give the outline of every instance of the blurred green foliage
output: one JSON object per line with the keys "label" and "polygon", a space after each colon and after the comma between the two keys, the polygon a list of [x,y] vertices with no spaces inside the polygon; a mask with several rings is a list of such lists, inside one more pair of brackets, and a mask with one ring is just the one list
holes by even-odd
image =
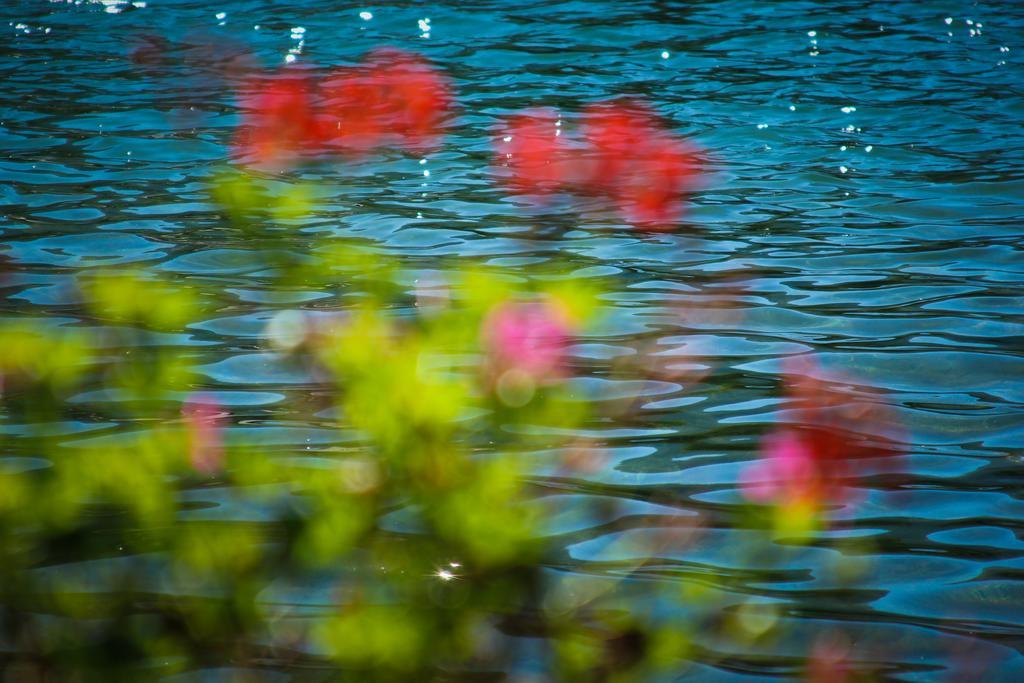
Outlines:
{"label": "blurred green foliage", "polygon": [[[317,288],[338,293],[339,309],[331,315],[271,307],[265,345],[314,377],[317,397],[338,416],[330,424],[353,439],[313,457],[283,453],[234,428],[231,412],[198,387],[193,367],[204,359],[196,348],[163,343],[161,335],[184,334],[222,301],[219,291],[138,271],[104,270],[82,276],[80,289],[94,327],[65,327],[13,321],[0,323],[0,374],[5,422],[23,427],[23,434],[5,433],[5,467],[0,470],[0,638],[7,681],[151,680],[181,671],[230,665],[246,672],[239,680],[260,680],[261,670],[289,671],[298,680],[388,681],[501,680],[534,659],[556,680],[613,682],[651,679],[687,670],[693,629],[716,623],[713,593],[672,589],[659,582],[592,577],[559,571],[559,546],[548,525],[559,504],[530,483],[530,453],[564,450],[568,472],[601,449],[568,436],[594,418],[594,407],[571,391],[567,347],[602,320],[601,288],[594,278],[573,278],[570,267],[511,272],[463,262],[443,270],[445,279],[411,292],[403,264],[356,240],[323,239],[302,256],[273,246],[289,220],[309,212],[314,192],[304,185],[277,187],[242,170],[218,174],[211,192],[229,224],[251,236],[253,264],[269,268],[275,289]],[[58,425],[88,418],[68,398],[81,391],[107,391],[120,396],[118,413],[90,418],[121,421],[116,433],[64,443]],[[189,490],[214,487],[261,512],[251,523],[189,516]],[[286,606],[275,593],[327,584],[329,596],[306,609]],[[749,618],[711,626],[736,639],[762,636],[774,622]],[[779,516],[783,532],[806,530],[806,518]],[[685,543],[685,535],[667,528],[665,543]],[[416,317],[396,315],[412,301]]]}

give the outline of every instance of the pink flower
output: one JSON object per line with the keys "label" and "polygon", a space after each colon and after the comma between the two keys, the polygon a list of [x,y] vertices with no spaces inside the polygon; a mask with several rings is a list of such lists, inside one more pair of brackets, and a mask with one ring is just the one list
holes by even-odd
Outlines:
{"label": "pink flower", "polygon": [[203,475],[213,475],[222,469],[224,461],[223,427],[227,413],[222,411],[218,403],[210,397],[199,393],[195,393],[189,396],[182,408],[182,413],[185,423],[189,453],[189,463],[195,471]]}
{"label": "pink flower", "polygon": [[864,471],[870,459],[886,465],[901,452],[896,446],[903,436],[891,410],[875,396],[844,379],[823,372],[813,360],[798,358],[787,363],[785,378],[786,394],[796,419],[791,423],[780,427],[762,440],[761,459],[744,472],[742,487],[747,498],[755,502],[785,504],[804,504],[816,508],[827,503],[841,503],[851,499],[850,479]]}
{"label": "pink flower", "polygon": [[499,380],[503,377],[539,383],[561,378],[565,375],[566,349],[572,335],[571,326],[559,306],[547,301],[532,302],[514,302],[504,303],[491,312],[484,322],[482,336],[488,364],[493,379]]}
{"label": "pink flower", "polygon": [[745,494],[750,500],[761,503],[768,503],[780,500],[808,500],[815,501],[819,499],[820,475],[815,460],[813,446],[805,441],[799,434],[790,430],[782,430],[766,436],[761,443],[761,459],[744,471],[743,485]]}

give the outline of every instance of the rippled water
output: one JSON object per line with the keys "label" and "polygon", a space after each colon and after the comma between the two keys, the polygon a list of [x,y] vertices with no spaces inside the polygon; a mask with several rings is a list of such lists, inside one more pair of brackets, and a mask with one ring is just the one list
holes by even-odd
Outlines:
{"label": "rippled water", "polygon": [[[610,401],[635,395],[640,409],[627,423],[589,425],[588,432],[610,446],[605,468],[580,479],[555,478],[538,453],[536,480],[566,498],[566,515],[551,522],[566,543],[561,570],[606,574],[633,567],[628,538],[643,539],[666,511],[699,513],[710,525],[697,540],[638,570],[660,580],[713,585],[724,613],[754,597],[780,606],[787,637],[730,655],[711,635],[698,643],[709,655],[691,671],[696,680],[755,680],[788,674],[812,634],[843,623],[860,661],[874,662],[893,680],[1024,680],[1024,476],[1024,244],[1024,104],[1020,59],[1024,51],[1024,8],[1017,3],[813,2],[492,2],[362,7],[323,3],[158,1],[142,3],[20,1],[1,9],[0,180],[4,315],[42,319],[55,326],[88,326],[70,285],[81,271],[105,264],[137,264],[221,288],[237,302],[164,343],[201,353],[205,379],[236,418],[236,431],[260,430],[262,442],[287,452],[328,449],[344,436],[309,418],[306,379],[277,361],[260,338],[275,305],[330,307],[323,292],[299,292],[270,306],[267,282],[208,203],[206,188],[239,118],[225,75],[249,54],[275,65],[297,44],[291,27],[305,27],[301,60],[323,65],[350,63],[384,43],[419,50],[453,74],[461,107],[454,133],[426,165],[398,155],[370,168],[320,168],[308,173],[324,183],[316,210],[291,237],[299,250],[314,234],[357,235],[375,241],[427,275],[441,257],[476,256],[507,266],[528,266],[568,252],[584,277],[612,276],[611,315],[601,331],[574,348],[581,390]],[[885,391],[913,436],[906,481],[897,497],[884,477],[866,480],[865,502],[836,512],[849,523],[841,533],[872,540],[862,576],[848,586],[833,582],[836,549],[812,546],[786,550],[781,570],[740,554],[746,532],[733,528],[739,471],[771,423],[788,418],[778,407],[778,359],[813,349],[826,364]],[[710,151],[712,172],[694,198],[685,228],[675,235],[641,235],[597,213],[569,223],[559,240],[541,239],[530,229],[539,219],[494,189],[485,171],[497,118],[523,106],[550,105],[569,111],[624,93],[644,94],[677,129]],[[632,353],[637,336],[685,362],[696,349],[712,369],[701,383],[621,381],[612,370],[614,359]],[[132,425],[96,423],[89,410],[117,400],[95,392],[75,396],[84,419],[65,425],[68,446],[111,437]],[[246,521],[261,513],[234,505],[229,490],[194,490],[202,514]],[[594,528],[573,512],[599,496],[620,502],[618,522]],[[733,304],[728,315],[681,319],[676,310],[712,299]],[[422,38],[416,20],[430,16],[431,36]],[[316,603],[313,592],[273,598]]]}

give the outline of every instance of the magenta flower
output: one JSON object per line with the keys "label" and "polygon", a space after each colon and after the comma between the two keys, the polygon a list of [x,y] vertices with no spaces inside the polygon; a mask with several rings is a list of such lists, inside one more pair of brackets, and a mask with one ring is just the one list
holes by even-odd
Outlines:
{"label": "magenta flower", "polygon": [[562,378],[566,370],[566,348],[572,336],[572,329],[566,316],[559,306],[550,301],[504,303],[493,310],[484,322],[482,336],[492,381],[534,385]]}
{"label": "magenta flower", "polygon": [[797,501],[818,501],[821,482],[821,474],[815,460],[813,446],[793,430],[783,430],[768,435],[761,442],[761,459],[746,469],[743,474],[742,488],[747,498],[757,503],[769,503],[782,500]]}

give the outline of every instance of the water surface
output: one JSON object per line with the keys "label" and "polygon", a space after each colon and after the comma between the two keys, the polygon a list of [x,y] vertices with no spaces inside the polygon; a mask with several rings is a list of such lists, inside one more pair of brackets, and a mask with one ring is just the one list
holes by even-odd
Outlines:
{"label": "water surface", "polygon": [[[460,108],[452,135],[425,163],[397,153],[367,167],[329,166],[304,171],[323,188],[315,210],[287,237],[298,250],[315,235],[359,235],[427,275],[445,259],[476,257],[501,266],[528,266],[570,254],[579,276],[608,278],[606,323],[573,349],[581,391],[611,401],[636,396],[636,414],[619,424],[588,424],[585,434],[608,444],[608,461],[600,471],[567,480],[538,452],[535,477],[565,500],[566,514],[550,523],[564,541],[564,557],[553,570],[613,576],[630,568],[659,514],[699,514],[708,526],[694,543],[671,549],[639,571],[661,581],[714,585],[723,614],[755,599],[777,605],[786,638],[732,653],[710,634],[700,642],[693,680],[750,681],[791,675],[813,634],[840,626],[855,644],[855,658],[876,663],[890,680],[1024,680],[1024,476],[1024,244],[1023,9],[1018,3],[815,2],[494,2],[361,6],[316,2],[19,2],[1,9],[0,228],[3,316],[44,320],[56,327],[91,327],[71,286],[84,271],[111,264],[143,266],[220,289],[233,301],[180,335],[165,335],[159,343],[196,352],[206,387],[233,413],[236,432],[250,432],[283,454],[311,457],[346,440],[325,415],[310,422],[308,378],[277,360],[264,343],[266,321],[279,307],[332,308],[322,291],[295,292],[282,301],[207,200],[207,183],[223,162],[239,115],[231,90],[231,65],[248,60],[274,66],[298,46],[293,27],[305,27],[299,61],[320,66],[355,63],[368,50],[387,44],[420,51],[453,76]],[[912,436],[899,496],[884,476],[864,481],[864,501],[834,511],[850,536],[871,539],[863,572],[852,585],[838,585],[830,568],[842,559],[833,547],[782,548],[781,573],[740,552],[746,531],[733,528],[739,473],[772,423],[788,418],[778,399],[779,359],[814,350],[831,367],[885,392]],[[645,95],[676,130],[709,151],[709,173],[677,234],[642,234],[596,211],[571,218],[557,241],[535,233],[536,216],[494,188],[486,170],[498,118],[528,105],[555,106],[567,112],[622,94]],[[685,363],[697,352],[711,372],[700,381],[637,382],[616,377],[612,360],[634,353],[638,339]],[[94,416],[116,413],[117,396],[88,391],[75,397],[84,420],[65,425],[68,447],[116,437],[133,425]],[[191,491],[199,515],[241,522],[259,518],[262,511],[234,504],[230,489]],[[732,304],[726,317],[684,318],[677,311],[714,297]],[[618,523],[593,527],[585,511],[598,497],[618,504]],[[267,598],[306,606],[325,599],[312,587]],[[11,456],[4,466],[39,466]],[[429,38],[417,25],[429,16]]]}

